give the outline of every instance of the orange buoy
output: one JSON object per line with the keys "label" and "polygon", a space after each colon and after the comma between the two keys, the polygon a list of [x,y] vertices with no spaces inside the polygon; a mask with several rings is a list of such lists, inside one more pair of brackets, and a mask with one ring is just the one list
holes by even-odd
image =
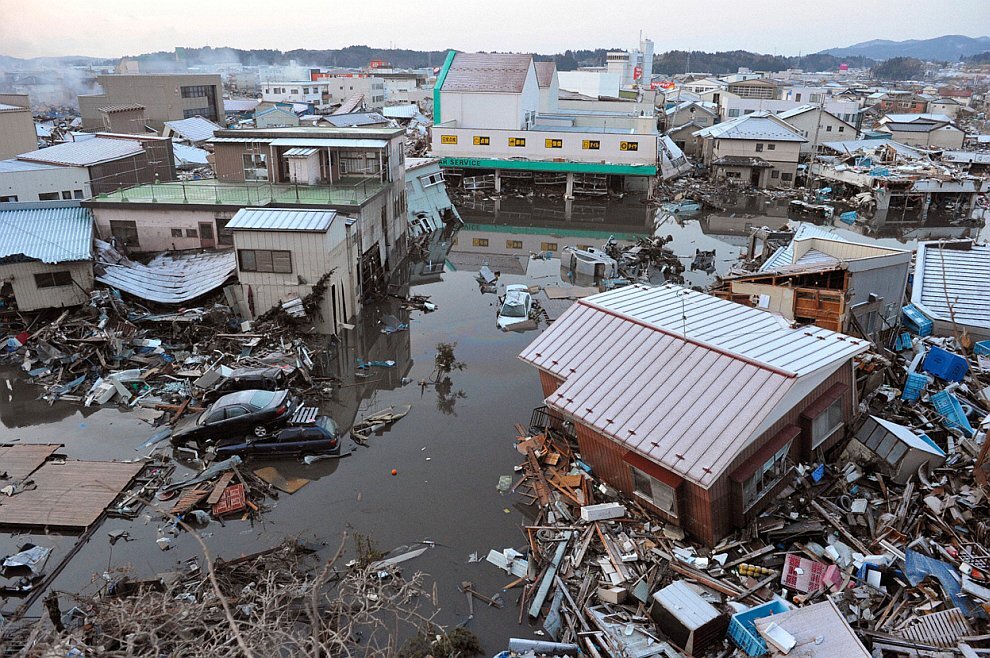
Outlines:
{"label": "orange buoy", "polygon": [[394,476],[396,476],[398,472],[397,469],[392,469],[391,471],[391,475]]}

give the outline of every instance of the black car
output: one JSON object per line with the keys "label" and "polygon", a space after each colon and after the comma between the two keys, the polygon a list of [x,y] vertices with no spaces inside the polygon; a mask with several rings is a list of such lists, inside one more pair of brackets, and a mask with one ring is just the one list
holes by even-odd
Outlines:
{"label": "black car", "polygon": [[219,439],[236,438],[251,434],[257,437],[267,437],[271,431],[287,422],[300,404],[287,390],[270,391],[264,390],[246,390],[223,396],[201,413],[187,418],[176,427],[171,436],[172,445],[183,445],[193,442],[199,444],[215,443]]}
{"label": "black car", "polygon": [[219,442],[216,451],[217,458],[225,458],[233,454],[259,456],[294,454],[323,454],[340,455],[340,448],[338,430],[333,420],[326,416],[317,416],[314,422],[301,425],[293,425],[274,432],[271,436],[223,440]]}
{"label": "black car", "polygon": [[241,368],[235,369],[214,388],[204,393],[203,400],[207,403],[211,403],[223,396],[230,393],[245,390],[264,390],[273,391],[286,389],[296,372],[295,368],[289,367],[278,367],[250,368]]}

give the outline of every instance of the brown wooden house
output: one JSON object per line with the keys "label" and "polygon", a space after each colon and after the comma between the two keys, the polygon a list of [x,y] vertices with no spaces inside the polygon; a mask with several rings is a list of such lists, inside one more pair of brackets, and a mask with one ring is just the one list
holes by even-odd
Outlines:
{"label": "brown wooden house", "polygon": [[794,462],[809,460],[841,441],[856,405],[852,357],[868,349],[869,342],[815,327],[793,327],[780,316],[672,285],[650,288],[635,285],[589,297],[574,304],[519,356],[538,368],[548,409],[573,422],[582,458],[605,481],[710,546],[753,518],[787,485]]}

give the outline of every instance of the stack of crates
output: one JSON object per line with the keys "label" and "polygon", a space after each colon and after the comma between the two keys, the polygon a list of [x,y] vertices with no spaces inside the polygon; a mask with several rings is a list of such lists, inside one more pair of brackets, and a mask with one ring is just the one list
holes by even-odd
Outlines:
{"label": "stack of crates", "polygon": [[761,656],[768,653],[768,648],[765,641],[755,628],[755,620],[786,612],[790,609],[783,601],[775,599],[768,602],[736,614],[732,616],[728,630],[728,634],[735,644],[741,648],[748,656]]}
{"label": "stack of crates", "polygon": [[928,377],[924,375],[916,373],[908,373],[901,398],[903,400],[911,401],[918,400],[928,383]]}
{"label": "stack of crates", "polygon": [[968,371],[968,364],[964,358],[933,345],[926,356],[922,365],[923,370],[930,373],[943,380],[961,382]]}
{"label": "stack of crates", "polygon": [[913,344],[911,337],[909,333],[899,333],[895,340],[894,351],[898,352],[912,348]]}
{"label": "stack of crates", "polygon": [[902,307],[902,321],[905,327],[911,332],[923,337],[931,335],[933,330],[933,325],[932,320],[927,317],[916,307],[912,303]]}

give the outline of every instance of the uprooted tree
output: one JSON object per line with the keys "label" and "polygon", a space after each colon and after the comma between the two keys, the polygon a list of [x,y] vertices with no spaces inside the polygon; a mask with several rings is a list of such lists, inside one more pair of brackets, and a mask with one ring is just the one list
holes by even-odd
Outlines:
{"label": "uprooted tree", "polygon": [[449,636],[432,621],[435,602],[425,589],[422,573],[404,579],[395,566],[370,565],[360,559],[348,568],[335,567],[343,550],[322,564],[314,553],[291,539],[271,550],[239,559],[211,562],[207,555],[207,567],[169,580],[132,581],[121,577],[101,596],[85,597],[60,593],[59,598],[72,604],[48,613],[58,621],[44,619],[32,628],[21,655],[64,655],[225,657],[254,658],[282,655],[313,657],[355,655],[376,657],[397,656],[405,638],[429,638],[430,647],[451,650],[444,655],[471,656],[466,648],[477,647],[477,637],[458,634]]}

